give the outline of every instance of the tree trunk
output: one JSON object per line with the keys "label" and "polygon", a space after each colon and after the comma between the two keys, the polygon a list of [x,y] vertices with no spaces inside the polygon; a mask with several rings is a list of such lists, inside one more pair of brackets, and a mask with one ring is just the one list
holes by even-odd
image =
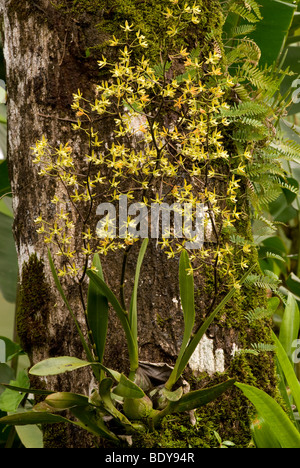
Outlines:
{"label": "tree trunk", "polygon": [[[79,159],[88,152],[88,143],[73,131],[71,123],[78,122],[71,109],[73,94],[79,89],[89,97],[98,79],[97,61],[102,57],[102,45],[127,18],[130,23],[144,20],[149,37],[159,25],[160,8],[169,5],[168,1],[117,1],[111,8],[107,1],[93,0],[76,2],[40,0],[1,0],[3,24],[8,96],[8,153],[15,219],[14,230],[19,262],[20,290],[17,321],[19,338],[33,365],[49,357],[68,355],[86,358],[72,320],[54,284],[47,257],[48,246],[38,234],[34,220],[40,216],[50,222],[53,218],[53,198],[61,195],[61,186],[56,180],[38,175],[38,169],[32,162],[32,148],[43,134],[53,147],[69,142]],[[248,290],[239,292],[210,328],[193,357],[185,377],[194,388],[208,384],[213,384],[228,376],[253,383],[272,393],[276,387],[273,360],[267,353],[257,357],[233,357],[236,348],[248,348],[252,342],[270,342],[269,324],[252,329],[244,316],[246,312],[265,303],[265,294]],[[139,333],[140,361],[174,365],[183,335],[183,319],[179,299],[178,272],[178,258],[170,260],[156,247],[155,241],[150,241],[141,276],[139,299]],[[250,441],[248,413],[248,405],[238,392],[234,391],[199,411],[199,424],[193,428],[185,415],[180,422],[163,426],[160,434],[148,435],[134,443],[149,447],[156,446],[159,442],[166,446],[178,446],[182,443],[198,447],[209,446],[213,429],[243,448]],[[65,374],[61,377],[33,379],[32,386],[90,394],[95,385],[92,375],[86,370]],[[110,317],[105,363],[116,370],[128,372],[128,357],[123,332],[113,312]],[[197,325],[206,316],[213,305],[218,288],[214,268],[209,267],[196,276],[196,293]],[[96,447],[102,444],[78,429],[53,427],[45,429],[45,447]],[[214,30],[219,39],[222,23],[218,0],[203,0],[202,6],[205,29],[199,30],[198,41],[201,47],[206,33]],[[85,318],[82,301],[87,291],[87,281],[82,282],[81,289],[68,278],[63,278],[62,284],[79,323],[85,330]],[[123,254],[118,252],[103,258],[104,276],[110,287],[119,295]],[[78,250],[82,243],[82,223],[73,206],[69,207],[74,226],[70,232],[73,250]],[[126,272],[126,290],[131,291],[137,255],[137,245],[130,250]],[[251,239],[250,220],[239,222],[238,230]],[[105,140],[111,134],[110,121],[106,120],[98,129]],[[240,205],[249,213],[246,200],[241,197]],[[153,44],[148,53],[151,59],[157,52]],[[64,268],[58,256],[55,260],[56,269]],[[183,424],[187,426],[187,436],[179,431]],[[249,264],[257,260],[254,253]]]}

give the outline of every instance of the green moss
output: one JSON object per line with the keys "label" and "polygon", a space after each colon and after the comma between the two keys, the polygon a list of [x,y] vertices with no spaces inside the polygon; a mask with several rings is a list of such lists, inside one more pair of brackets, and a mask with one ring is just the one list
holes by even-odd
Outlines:
{"label": "green moss", "polygon": [[45,278],[43,261],[39,260],[35,254],[32,254],[27,263],[24,263],[22,270],[22,278],[18,302],[17,315],[17,330],[23,348],[29,355],[33,347],[43,346],[45,341],[45,337],[48,314],[49,300],[49,288]]}

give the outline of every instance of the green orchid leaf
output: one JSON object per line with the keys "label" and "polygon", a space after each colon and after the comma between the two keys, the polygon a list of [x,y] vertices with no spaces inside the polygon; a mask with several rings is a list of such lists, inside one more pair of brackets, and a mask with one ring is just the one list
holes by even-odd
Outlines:
{"label": "green orchid leaf", "polygon": [[185,249],[181,254],[180,258],[179,273],[180,295],[182,308],[183,308],[184,320],[184,334],[182,344],[173,370],[165,387],[169,390],[171,389],[178,379],[179,375],[178,369],[180,368],[181,361],[191,337],[193,330],[195,319],[194,290],[194,281],[189,257]]}
{"label": "green orchid leaf", "polygon": [[30,369],[29,373],[32,375],[41,376],[56,375],[61,374],[66,372],[70,372],[78,369],[92,365],[92,363],[73,357],[63,356],[65,357],[50,358],[40,362],[35,365]]}
{"label": "green orchid leaf", "polygon": [[87,270],[87,274],[101,293],[106,296],[108,301],[113,307],[121,323],[124,330],[126,336],[129,355],[130,361],[130,371],[135,372],[138,368],[138,351],[137,342],[134,337],[131,330],[128,318],[127,312],[123,310],[117,299],[114,294],[104,281],[91,270]]}
{"label": "green orchid leaf", "polygon": [[238,383],[235,384],[253,404],[260,416],[264,419],[273,435],[279,442],[282,448],[300,448],[300,434],[285,412],[275,400],[269,395],[263,391],[255,387],[249,385]]}
{"label": "green orchid leaf", "polygon": [[184,388],[180,387],[178,389],[174,391],[170,391],[165,388],[163,388],[162,394],[167,400],[171,402],[175,402],[179,401],[182,397],[183,393],[183,389]]}
{"label": "green orchid leaf", "polygon": [[207,404],[212,401],[216,399],[234,385],[236,379],[231,379],[215,386],[211,387],[190,392],[182,396],[182,398],[175,404],[173,412],[183,412],[192,410],[200,407]]}
{"label": "green orchid leaf", "polygon": [[117,444],[119,444],[119,438],[109,430],[100,415],[98,416],[96,412],[93,410],[91,406],[87,407],[75,407],[70,410],[73,415],[80,421],[77,425],[80,426],[89,432],[99,437],[99,436],[112,441]]}
{"label": "green orchid leaf", "polygon": [[126,416],[119,411],[118,411],[113,402],[111,396],[113,383],[112,379],[108,378],[101,380],[101,382],[99,388],[99,393],[103,403],[105,410],[122,424],[129,425],[131,425],[130,421],[126,418]]}
{"label": "green orchid leaf", "polygon": [[134,339],[137,344],[137,302],[138,286],[141,268],[149,241],[148,239],[144,239],[139,254],[135,274],[135,278],[133,291],[131,301],[129,313],[129,319],[131,331]]}
{"label": "green orchid leaf", "polygon": [[17,426],[21,426],[35,424],[33,425],[40,424],[49,424],[70,422],[69,420],[61,416],[49,413],[43,412],[30,411],[28,412],[18,413],[7,416],[0,419],[0,424]]}
{"label": "green orchid leaf", "polygon": [[87,396],[66,392],[57,392],[59,393],[54,393],[46,397],[45,403],[56,410],[64,410],[79,406],[83,406],[85,407],[89,405],[89,400]]}

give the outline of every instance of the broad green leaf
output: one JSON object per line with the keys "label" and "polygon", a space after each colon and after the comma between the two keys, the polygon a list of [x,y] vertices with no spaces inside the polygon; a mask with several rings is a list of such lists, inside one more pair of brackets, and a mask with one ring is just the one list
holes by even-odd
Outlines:
{"label": "broad green leaf", "polygon": [[[108,302],[106,297],[99,290],[92,281],[90,281],[88,290],[87,315],[88,322],[96,348],[97,356],[102,364],[104,354],[108,323]],[[103,281],[103,275],[101,263],[99,255],[98,254],[93,257],[93,265],[97,271],[95,274],[99,276]]]}
{"label": "broad green leaf", "polygon": [[249,385],[238,383],[235,384],[253,404],[261,417],[265,420],[273,434],[278,440],[282,448],[300,448],[300,435],[294,425],[280,406],[273,398],[263,391],[255,387]]}
{"label": "broad green leaf", "polygon": [[130,380],[123,374],[121,374],[121,377],[119,382],[116,388],[115,387],[113,393],[119,396],[126,398],[130,398],[135,399],[143,398],[145,395],[143,391],[140,387]]}
{"label": "broad green leaf", "polygon": [[300,413],[300,384],[298,379],[295,373],[293,366],[290,361],[289,357],[281,343],[273,332],[273,337],[276,347],[276,354],[281,368],[284,374],[289,388],[291,392],[296,406],[299,413]]}
{"label": "broad green leaf", "polygon": [[266,422],[263,417],[257,415],[256,419],[252,421],[251,426],[251,431],[252,435],[256,448],[282,448],[278,440],[274,434],[270,429],[269,425]]}
{"label": "broad green leaf", "polygon": [[9,216],[0,213],[0,289],[4,297],[8,302],[13,303],[16,301],[16,295],[18,276],[18,265],[16,249],[12,231],[12,227],[13,219]]}
{"label": "broad green leaf", "polygon": [[139,254],[135,274],[135,279],[134,284],[129,313],[129,318],[130,326],[133,338],[137,343],[137,301],[138,287],[141,268],[146,251],[148,244],[149,240],[144,238]]}
{"label": "broad green leaf", "polygon": [[180,363],[191,337],[193,330],[195,319],[194,290],[194,281],[193,274],[191,274],[191,266],[187,252],[183,250],[180,257],[179,274],[180,295],[184,318],[184,335],[180,351],[175,365],[171,375],[166,385],[166,389],[171,389],[177,380],[178,378],[178,370]]}
{"label": "broad green leaf", "polygon": [[94,361],[92,354],[86,341],[84,337],[79,324],[75,316],[65,295],[57,274],[50,250],[48,248],[48,257],[51,270],[56,286],[65,304],[69,311],[74,322],[79,335],[81,340],[82,345],[86,353],[87,357],[90,361]]}
{"label": "broad green leaf", "polygon": [[[17,392],[8,388],[0,395],[0,409],[5,412],[15,412],[22,401],[24,397],[26,392],[22,393]],[[24,371],[20,371],[15,381],[11,380],[10,384],[14,386],[14,385],[22,387],[27,388],[27,393],[29,389],[30,383],[26,371],[22,370]]]}
{"label": "broad green leaf", "polygon": [[138,350],[137,343],[132,334],[128,318],[128,313],[123,310],[114,294],[102,279],[96,275],[93,271],[89,270],[88,269],[87,274],[97,287],[100,292],[107,297],[108,300],[113,307],[123,327],[126,336],[129,355],[130,361],[130,371],[135,372],[138,368]]}
{"label": "broad green leaf", "polygon": [[299,332],[300,322],[299,310],[297,302],[293,295],[289,293],[282,321],[280,328],[279,339],[281,343],[289,358],[292,359],[292,344],[298,337]]}
{"label": "broad green leaf", "polygon": [[[8,338],[3,336],[0,336],[0,350],[1,348],[1,341],[4,345],[4,351],[5,349],[4,356],[4,361],[2,361],[3,362],[7,362],[14,358],[16,356],[23,353],[23,352],[19,344],[14,342]],[[1,362],[1,358],[0,357],[0,362]]]}
{"label": "broad green leaf", "polygon": [[234,385],[236,379],[231,379],[215,386],[194,391],[188,393],[182,396],[182,397],[175,405],[175,412],[183,412],[192,410],[200,407],[207,404],[212,401],[213,401]]}
{"label": "broad green leaf", "polygon": [[59,393],[54,393],[46,397],[45,402],[50,406],[57,410],[64,410],[72,408],[76,406],[88,406],[89,400],[87,396],[66,392],[57,392]]}
{"label": "broad green leaf", "polygon": [[[14,380],[16,376],[14,371],[11,367],[4,363],[0,363],[0,383],[3,384],[8,384],[11,382],[10,381]],[[0,385],[0,395],[4,392],[5,388],[4,387]]]}
{"label": "broad green leaf", "polygon": [[25,426],[18,426],[16,427],[16,431],[21,441],[25,448],[30,449],[42,449],[44,445],[43,442],[43,433],[41,429],[36,425],[27,425]]}
{"label": "broad green leaf", "polygon": [[63,356],[65,357],[50,358],[40,362],[35,365],[30,369],[29,373],[32,375],[41,376],[56,375],[76,370],[85,367],[92,365],[92,363],[73,357]]}

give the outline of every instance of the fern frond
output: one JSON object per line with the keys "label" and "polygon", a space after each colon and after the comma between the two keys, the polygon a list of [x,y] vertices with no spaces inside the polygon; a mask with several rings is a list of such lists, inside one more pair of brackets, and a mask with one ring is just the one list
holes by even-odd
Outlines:
{"label": "fern frond", "polygon": [[233,38],[235,38],[241,36],[246,36],[252,32],[256,29],[256,26],[252,24],[253,25],[249,25],[245,24],[246,25],[241,25],[233,28],[230,32],[230,36]]}
{"label": "fern frond", "polygon": [[235,104],[229,109],[222,109],[221,112],[224,117],[243,117],[243,116],[251,118],[253,117],[267,115],[269,111],[268,105],[252,101],[247,101],[239,104]]}
{"label": "fern frond", "polygon": [[280,261],[285,262],[285,260],[279,255],[271,252],[267,252],[266,254],[266,258],[279,260]]}
{"label": "fern frond", "polygon": [[273,291],[276,291],[280,283],[280,281],[277,275],[272,272],[268,270],[265,270],[266,275],[261,275],[255,274],[249,275],[245,283],[245,285],[249,286],[253,286],[253,285],[261,289],[269,289]]}
{"label": "fern frond", "polygon": [[251,7],[249,8],[246,7],[246,2],[241,2],[244,4],[238,4],[237,2],[233,2],[230,7],[229,10],[230,11],[237,14],[238,15],[242,18],[246,20],[250,23],[254,23],[258,22],[260,18],[254,13],[252,12],[252,8],[249,3],[247,4]]}
{"label": "fern frond", "polygon": [[274,76],[266,72],[269,70],[263,70],[258,67],[254,67],[251,63],[245,62],[240,70],[240,74],[250,81],[250,83],[258,89],[263,90],[268,90],[268,93],[274,93],[278,88],[278,83],[274,80]]}
{"label": "fern frond", "polygon": [[242,349],[238,350],[238,354],[251,354],[255,356],[257,356],[261,353],[269,352],[273,352],[276,350],[276,346],[274,345],[263,343],[252,343],[250,349]]}
{"label": "fern frond", "polygon": [[261,307],[256,308],[256,309],[245,314],[245,318],[247,319],[249,323],[263,319],[271,317],[273,314],[274,313],[272,309],[263,308]]}

